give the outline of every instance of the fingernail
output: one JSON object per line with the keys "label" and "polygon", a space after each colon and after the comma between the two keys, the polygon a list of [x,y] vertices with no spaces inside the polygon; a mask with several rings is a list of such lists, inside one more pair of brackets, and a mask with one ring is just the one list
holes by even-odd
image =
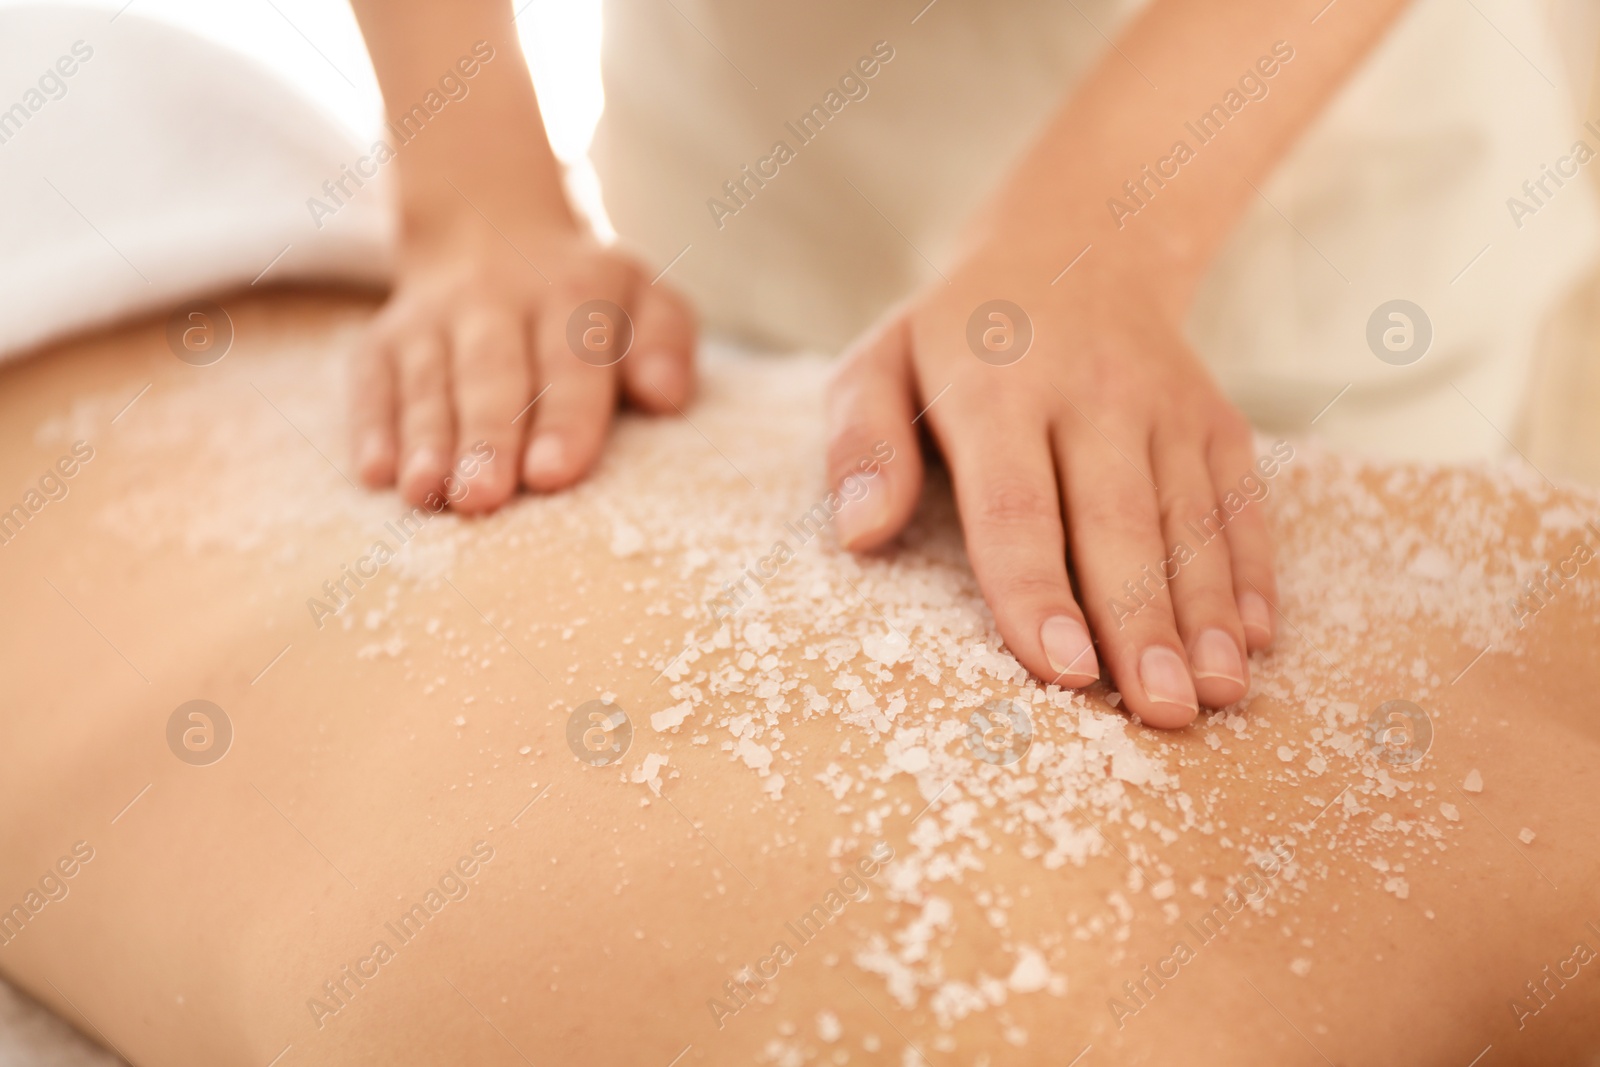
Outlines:
{"label": "fingernail", "polygon": [[888,505],[881,485],[871,484],[865,496],[853,501],[847,500],[835,517],[835,530],[841,545],[848,550],[854,550],[855,546],[880,531],[888,521]]}
{"label": "fingernail", "polygon": [[364,476],[369,476],[383,465],[387,451],[382,437],[376,434],[371,434],[364,438],[359,449],[357,463],[357,469]]}
{"label": "fingernail", "polygon": [[1271,618],[1271,609],[1264,597],[1253,591],[1246,591],[1239,595],[1238,606],[1243,626],[1260,640],[1270,642],[1273,634]]}
{"label": "fingernail", "polygon": [[423,479],[437,478],[444,465],[438,452],[429,446],[418,449],[411,454],[406,463],[402,483],[411,484]]}
{"label": "fingernail", "polygon": [[1140,677],[1148,698],[1153,702],[1170,704],[1186,708],[1193,712],[1198,712],[1198,701],[1183,657],[1169,647],[1157,645],[1146,649],[1140,659]]}
{"label": "fingernail", "polygon": [[1203,632],[1196,641],[1192,653],[1195,678],[1220,678],[1243,685],[1245,681],[1242,661],[1235,640],[1222,629],[1212,628]]}
{"label": "fingernail", "polygon": [[670,402],[675,402],[682,392],[683,375],[677,360],[666,352],[655,352],[640,357],[639,379],[643,392],[652,399],[658,396],[666,399]]}
{"label": "fingernail", "polygon": [[560,437],[552,433],[537,436],[528,449],[525,458],[525,472],[529,477],[556,477],[564,472],[566,465],[566,449]]}
{"label": "fingernail", "polygon": [[1067,683],[1072,686],[1087,684],[1097,679],[1099,672],[1097,659],[1087,629],[1081,622],[1067,615],[1056,615],[1047,619],[1041,626],[1040,637],[1049,665],[1058,678],[1083,679]]}

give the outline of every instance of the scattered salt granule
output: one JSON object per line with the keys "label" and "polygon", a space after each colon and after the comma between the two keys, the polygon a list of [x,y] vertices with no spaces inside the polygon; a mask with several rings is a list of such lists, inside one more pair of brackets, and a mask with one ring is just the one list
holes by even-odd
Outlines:
{"label": "scattered salt granule", "polygon": [[771,750],[745,737],[740,740],[735,750],[736,753],[749,768],[765,773],[773,760],[773,754]]}
{"label": "scattered salt granule", "polygon": [[1481,773],[1475,768],[1468,772],[1464,780],[1462,787],[1465,791],[1473,793],[1481,793],[1483,790],[1483,779]]}
{"label": "scattered salt granule", "polygon": [[1006,982],[1007,988],[1014,993],[1031,993],[1044,989],[1050,982],[1051,974],[1050,969],[1042,954],[1030,947],[1024,946],[1018,950],[1018,958]]}
{"label": "scattered salt granule", "polygon": [[528,745],[523,745],[518,750],[519,755],[528,756],[532,751],[532,747]]}
{"label": "scattered salt granule", "polygon": [[[1407,873],[1436,862],[1459,818],[1452,783],[1430,761],[1404,769],[1373,761],[1364,739],[1368,706],[1352,701],[1348,675],[1400,679],[1395,696],[1425,702],[1442,691],[1439,666],[1418,657],[1413,635],[1448,634],[1461,645],[1517,656],[1525,645],[1508,605],[1554,553],[1514,531],[1529,506],[1549,516],[1553,499],[1581,500],[1550,535],[1575,533],[1596,504],[1504,469],[1381,465],[1300,447],[1273,481],[1268,519],[1280,549],[1280,606],[1297,637],[1252,660],[1251,696],[1173,735],[1133,725],[1113,690],[1063,690],[1031,678],[1003,643],[971,572],[949,488],[936,476],[895,552],[856,558],[803,517],[827,491],[821,471],[803,458],[823,453],[823,360],[733,361],[709,366],[694,422],[621,417],[596,474],[567,494],[521,496],[486,521],[432,516],[385,569],[383,583],[358,591],[339,624],[360,627],[374,671],[406,672],[423,694],[482,695],[473,723],[489,753],[514,747],[549,724],[501,717],[497,694],[518,649],[544,673],[650,679],[652,737],[725,759],[720,771],[760,780],[751,821],[793,827],[798,814],[838,814],[853,841],[828,854],[842,863],[867,840],[892,839],[897,856],[874,881],[871,930],[842,953],[840,965],[866,973],[887,999],[945,1025],[978,1011],[1023,1040],[1003,1012],[1020,988],[1064,989],[1063,969],[1096,967],[1173,916],[1175,882],[1195,904],[1209,893],[1186,859],[1204,848],[1232,871],[1287,840],[1298,852],[1265,905],[1287,915],[1309,885],[1373,871],[1387,893],[1408,897]],[[298,434],[332,441],[340,428],[336,363],[310,345],[277,361],[213,366],[204,386],[154,389],[116,425],[119,462],[165,467],[171,476],[126,479],[97,500],[94,522],[110,538],[191,552],[260,551],[298,603],[338,568],[302,576],[276,544],[369,544],[397,514],[393,496],[352,492]],[[1047,873],[1075,867],[1091,877],[1143,867],[1139,888],[1087,897],[1036,949],[1015,948],[1028,922],[989,858],[1003,854]],[[1014,764],[975,759],[969,721],[999,699],[1024,711],[1034,731]],[[42,433],[91,439],[128,403],[122,388],[59,416]],[[676,772],[665,754],[649,753],[627,774],[645,805]],[[228,420],[195,418],[229,378],[253,403]],[[458,605],[406,612],[450,577],[492,623]],[[1236,786],[1242,770],[1277,802],[1258,813]],[[791,737],[808,722],[831,748],[803,750]],[[976,961],[1014,952],[1010,975],[986,974]],[[1440,735],[1472,727],[1429,703]],[[1599,587],[1589,580],[1559,594],[1594,605]],[[720,602],[726,583],[746,578],[746,597]],[[566,558],[571,538],[596,551],[593,559]],[[859,1047],[873,1055],[890,1043],[862,1033]],[[1483,789],[1476,769],[1463,783],[1468,796]],[[207,484],[203,507],[187,487]]]}
{"label": "scattered salt granule", "polygon": [[1520,829],[1518,836],[1519,840],[1524,844],[1530,844],[1534,841],[1536,836],[1535,832],[1525,827]]}
{"label": "scattered salt granule", "polygon": [[864,635],[861,641],[862,651],[870,659],[885,667],[891,667],[911,657],[909,639],[896,631],[881,635],[875,634]]}
{"label": "scattered salt granule", "polygon": [[1306,977],[1309,973],[1312,966],[1312,962],[1309,958],[1297,957],[1290,962],[1289,969],[1292,973],[1298,977]]}
{"label": "scattered salt granule", "polygon": [[647,784],[653,793],[658,796],[661,794],[661,781],[659,775],[660,769],[669,763],[669,756],[655,753],[649,753],[644,758],[640,765],[635,767],[630,776],[631,782]]}
{"label": "scattered salt granule", "polygon": [[685,700],[674,706],[665,710],[652,714],[650,721],[652,728],[658,732],[664,732],[675,728],[680,725],[693,709],[690,701]]}
{"label": "scattered salt granule", "polygon": [[619,558],[626,558],[638,554],[644,546],[645,542],[644,534],[636,526],[618,520],[613,526],[610,548],[613,555]]}
{"label": "scattered salt granule", "polygon": [[841,1024],[836,1014],[830,1011],[825,1010],[817,1014],[816,1021],[816,1030],[818,1038],[825,1043],[835,1043],[841,1038],[843,1032]]}

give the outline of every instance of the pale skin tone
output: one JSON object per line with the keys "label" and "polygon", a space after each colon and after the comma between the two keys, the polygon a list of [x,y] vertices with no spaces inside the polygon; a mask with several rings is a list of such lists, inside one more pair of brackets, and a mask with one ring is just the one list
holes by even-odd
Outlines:
{"label": "pale skin tone", "polygon": [[[1249,689],[1248,653],[1271,647],[1276,597],[1270,538],[1260,509],[1247,507],[1137,613],[1121,618],[1111,602],[1130,602],[1124,584],[1161,565],[1187,523],[1213,511],[1256,463],[1249,427],[1184,340],[1181,322],[1208,265],[1264,177],[1404,7],[1404,0],[1346,0],[1312,26],[1321,3],[1155,1],[1127,30],[1061,108],[967,229],[960,259],[851,346],[837,371],[831,397],[830,475],[837,484],[882,439],[900,456],[865,498],[839,513],[838,534],[847,547],[865,552],[890,542],[910,519],[922,486],[916,422],[925,423],[954,477],[971,563],[1008,647],[1038,678],[1083,686],[1107,672],[1131,713],[1155,727],[1184,727],[1199,710],[1239,701]],[[359,471],[370,486],[395,484],[413,501],[440,485],[452,454],[487,439],[502,459],[460,507],[477,512],[500,507],[521,484],[540,492],[568,487],[596,462],[619,391],[646,411],[673,412],[691,393],[694,324],[686,305],[636,263],[590,238],[567,208],[526,73],[504,59],[479,79],[484,103],[452,110],[399,158],[405,218],[397,289],[358,358],[354,416]],[[473,39],[517,55],[506,5],[487,0],[442,7],[356,3],[390,111],[405,111]],[[1121,227],[1105,206],[1142,168],[1168,156],[1185,120],[1203,114],[1282,40],[1294,53],[1270,78],[1270,96],[1249,108]],[[638,331],[633,352],[614,368],[595,368],[573,357],[564,337],[571,309],[598,296],[628,308]],[[998,293],[1025,310],[1035,334],[1029,355],[1008,367],[978,361],[967,345],[968,317]],[[512,420],[548,384],[527,418]]]}

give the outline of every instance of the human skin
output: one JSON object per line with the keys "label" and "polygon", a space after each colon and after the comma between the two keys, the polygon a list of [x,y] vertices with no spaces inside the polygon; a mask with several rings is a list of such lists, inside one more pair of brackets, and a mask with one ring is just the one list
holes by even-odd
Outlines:
{"label": "human skin", "polygon": [[[587,473],[600,453],[614,409],[622,396],[644,412],[671,413],[691,396],[695,324],[687,303],[643,264],[620,248],[603,246],[568,206],[512,20],[511,6],[501,0],[471,0],[443,5],[417,0],[357,0],[354,5],[379,80],[389,120],[395,123],[453,73],[470,91],[429,120],[424,132],[399,148],[400,234],[396,280],[388,304],[354,350],[350,397],[352,454],[361,480],[375,487],[396,486],[413,503],[440,489],[448,470],[479,441],[490,442],[497,456],[456,507],[467,514],[494,510],[522,485],[534,491],[559,491]],[[569,321],[591,300],[603,300],[625,313],[632,330],[632,350],[619,362],[581,358],[569,342]],[[494,55],[465,80],[456,66],[482,41]],[[608,310],[600,327],[619,337],[625,329]]]}
{"label": "human skin", "polygon": [[[1427,596],[1502,608],[1483,577],[1451,594],[1349,542],[1381,530],[1393,542],[1526,557],[1542,517],[1568,508],[1595,517],[1593,494],[1531,496],[1500,479],[1296,459],[1268,499],[1284,547],[1285,636],[1256,662],[1247,738],[1208,716],[1185,730],[1125,730],[1126,742],[1181,779],[1180,791],[1128,786],[1128,805],[1079,791],[1087,858],[1054,868],[1028,849],[1030,799],[1089,780],[1022,765],[978,766],[956,736],[934,762],[950,790],[905,772],[838,794],[816,778],[883,767],[888,738],[843,718],[833,670],[803,648],[901,625],[938,662],[938,685],[904,661],[880,674],[858,656],[844,666],[880,695],[904,691],[901,726],[960,718],[930,700],[979,687],[1013,698],[1041,687],[1021,672],[954,676],[933,631],[908,621],[944,611],[944,625],[997,650],[960,553],[949,488],[936,481],[896,557],[858,564],[825,532],[740,613],[732,646],[660,679],[689,632],[710,633],[691,548],[721,546],[735,560],[760,549],[819,489],[803,448],[753,449],[779,438],[786,446],[821,436],[819,366],[720,364],[685,425],[626,419],[617,461],[576,494],[525,500],[486,520],[431,519],[408,567],[386,571],[319,629],[305,600],[404,508],[348,486],[324,457],[340,434],[327,357],[366,323],[370,309],[310,295],[228,298],[235,348],[214,368],[180,365],[166,349],[160,323],[137,324],[0,370],[0,487],[34,485],[72,438],[87,440],[95,457],[0,551],[0,904],[17,901],[77,840],[92,846],[65,899],[51,903],[0,951],[0,971],[132,1063],[754,1063],[772,1041],[897,1065],[909,1042],[932,1063],[1575,1063],[1600,1040],[1600,963],[1585,966],[1519,1029],[1507,1003],[1581,941],[1600,950],[1594,819],[1600,812],[1596,579],[1586,572],[1480,657],[1481,646],[1428,612]],[[909,929],[925,901],[890,896],[897,863],[946,855],[982,865],[918,890],[948,900],[953,922],[928,943],[946,979],[1006,978],[1028,944],[1066,981],[939,1027],[923,987],[913,1009],[855,960],[875,936]],[[777,674],[831,694],[832,708],[780,715],[783,791],[722,749],[706,671],[727,674],[760,623],[794,630],[773,651]],[[1290,837],[1299,874],[1274,886],[1269,913],[1243,913],[1130,1017],[1107,1007],[1185,934],[1161,908],[1175,902],[1185,923],[1216,904],[1263,830]],[[1306,706],[1419,696],[1437,724],[1425,760],[1414,767],[1332,756],[1321,777],[1301,776],[1322,720]],[[762,995],[718,1023],[708,1004],[880,840],[896,857]],[[307,1004],[385,925],[485,841],[494,853],[450,902],[333,1016],[316,1021]],[[568,713],[606,694],[636,729],[624,761],[586,767],[567,751]],[[208,766],[173,757],[165,729],[175,706],[198,696],[230,715],[235,738]],[[1104,683],[1035,712],[1033,746],[1067,745],[1082,715],[1123,735]],[[1162,840],[1142,820],[1178,824],[1178,795],[1219,826]],[[658,732],[647,721],[696,686],[697,710],[678,732]],[[959,803],[983,795],[967,834],[931,847],[923,835],[962,822]],[[668,755],[659,795],[632,778],[648,752]],[[1368,791],[1379,769],[1422,798]],[[1403,819],[1436,824],[1442,837],[1377,829]],[[815,1020],[831,1013],[842,1033],[825,1042]],[[1405,899],[1384,881],[1404,863]],[[1150,888],[1159,877],[1179,888],[1164,902]],[[617,541],[620,515],[644,543]]]}
{"label": "human skin", "polygon": [[[972,563],[1010,648],[1039,679],[1085,686],[1106,666],[1143,722],[1171,728],[1240,698],[1249,686],[1247,652],[1271,646],[1275,597],[1270,537],[1252,514],[1126,626],[1107,607],[1143,565],[1164,558],[1177,529],[1211,511],[1251,465],[1248,426],[1182,338],[1181,321],[1206,268],[1254,189],[1404,6],[1404,0],[1347,0],[1322,19],[1323,0],[1154,1],[1119,38],[969,225],[958,262],[857,342],[840,364],[831,407],[830,476],[842,478],[863,444],[882,439],[914,457],[921,417],[954,473]],[[488,439],[500,457],[459,506],[467,512],[498,508],[521,480],[538,491],[567,487],[592,467],[606,437],[619,375],[631,400],[652,412],[680,408],[689,388],[693,327],[683,302],[573,224],[524,71],[511,58],[486,71],[482,102],[445,111],[441,135],[402,152],[403,260],[395,298],[360,351],[353,400],[360,474],[371,485],[399,484],[413,501],[442,483],[452,446]],[[506,4],[477,0],[464,5],[357,3],[389,111],[400,112],[450,66],[458,42],[485,37],[511,57],[518,55]],[[1109,218],[1105,202],[1145,166],[1168,155],[1184,120],[1202,114],[1283,41],[1293,59],[1270,77],[1271,94],[1199,153],[1129,226]],[[565,326],[578,304],[597,297],[633,310],[640,352],[615,369],[587,367],[566,345]],[[888,490],[839,516],[846,544],[868,551],[903,529],[919,499],[922,469],[914,459],[888,476]],[[969,351],[968,319],[997,293],[1024,309],[1035,333],[1034,353],[1013,366],[989,366]],[[547,382],[553,387],[534,409],[531,444],[513,418]]]}
{"label": "human skin", "polygon": [[[1253,463],[1248,423],[1220,391],[1183,336],[1182,323],[1206,269],[1259,183],[1405,5],[1399,0],[1344,2],[1310,25],[1325,3],[1254,0],[1224,4],[1172,0],[1150,4],[1071,95],[968,228],[958,262],[857,343],[839,366],[832,403],[832,463],[847,463],[863,440],[886,439],[910,451],[920,413],[952,469],[974,567],[1010,648],[1039,678],[1075,684],[1098,677],[1102,659],[1133,709],[1153,726],[1182,726],[1198,711],[1236,701],[1248,688],[1247,652],[1270,646],[1275,623],[1271,540],[1255,515],[1231,526],[1226,549],[1208,553],[1158,594],[1159,605],[1124,625],[1108,607],[1146,563],[1164,558],[1186,524],[1211,511]],[[840,516],[845,543],[867,550],[893,537],[916,507],[920,471],[914,462],[890,473],[889,492]],[[996,366],[974,356],[968,321],[997,296],[1012,302],[1031,323],[1033,347],[1019,362]],[[1235,88],[1243,71],[1269,90],[1212,140],[1200,146],[1185,126]],[[1134,217],[1114,218],[1107,206],[1130,178],[1150,195]],[[1181,138],[1195,157],[1162,178],[1145,179],[1141,170],[1169,157]]]}

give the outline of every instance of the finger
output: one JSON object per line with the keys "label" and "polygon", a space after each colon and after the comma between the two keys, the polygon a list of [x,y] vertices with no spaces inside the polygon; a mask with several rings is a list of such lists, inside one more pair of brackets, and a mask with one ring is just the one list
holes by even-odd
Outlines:
{"label": "finger", "polygon": [[618,372],[615,363],[627,357],[633,334],[631,314],[613,298],[605,298],[607,307],[595,307],[589,296],[570,293],[549,300],[542,310],[536,332],[537,357],[545,393],[532,411],[534,421],[523,463],[523,481],[532,490],[547,492],[567,487],[585,476],[599,457],[616,401]]}
{"label": "finger", "polygon": [[898,318],[846,354],[830,380],[827,399],[829,435],[826,460],[828,483],[843,501],[834,517],[836,533],[842,545],[852,551],[864,551],[880,546],[898,534],[913,514],[921,489],[923,469],[913,407],[915,394],[905,321]]}
{"label": "finger", "polygon": [[696,328],[693,312],[683,297],[662,283],[641,285],[633,298],[635,334],[632,352],[619,364],[628,400],[641,410],[658,414],[672,413],[687,404],[693,392],[693,369]]}
{"label": "finger", "polygon": [[396,390],[393,347],[387,336],[370,327],[351,354],[349,394],[353,448],[357,473],[362,482],[372,488],[394,484],[397,464],[395,421]]}
{"label": "finger", "polygon": [[428,494],[441,490],[448,467],[454,433],[448,360],[443,339],[431,333],[420,333],[398,343],[400,392],[399,427],[401,461],[399,483],[402,496],[412,504],[420,504]]}
{"label": "finger", "polygon": [[1061,499],[1043,416],[1018,418],[1012,413],[951,404],[938,425],[938,435],[952,473],[969,559],[1006,645],[1030,671],[1045,681],[1076,687],[1097,680],[1100,666],[1083,615],[1073,597],[1067,573]]}
{"label": "finger", "polygon": [[1207,463],[1207,441],[1200,432],[1157,430],[1151,449],[1166,549],[1162,564],[1162,575],[1168,580],[1178,631],[1185,648],[1199,701],[1207,707],[1220,707],[1242,700],[1248,691],[1248,670],[1245,660],[1245,639],[1235,597],[1226,532],[1230,518],[1217,502]]}
{"label": "finger", "polygon": [[1187,725],[1198,713],[1197,698],[1177,630],[1162,565],[1168,554],[1163,546],[1156,492],[1149,464],[1149,442],[1142,432],[1110,425],[1103,428],[1119,436],[1115,445],[1079,411],[1069,412],[1056,432],[1058,459],[1063,475],[1068,534],[1086,614],[1098,639],[1100,651],[1123,698],[1123,706],[1146,723],[1168,729]]}
{"label": "finger", "polygon": [[1258,458],[1253,455],[1253,437],[1242,417],[1222,428],[1213,439],[1209,453],[1215,485],[1223,488],[1220,498],[1225,505],[1235,502],[1228,499],[1228,492],[1237,493],[1240,507],[1226,527],[1234,592],[1249,651],[1269,649],[1273,641],[1277,593],[1273,560],[1274,548],[1263,505],[1286,449],[1290,458],[1294,452],[1282,441],[1271,453]]}
{"label": "finger", "polygon": [[508,499],[517,486],[524,423],[513,422],[530,397],[531,379],[524,322],[519,314],[503,307],[466,308],[452,323],[450,348],[459,455],[454,464],[458,476],[464,476],[465,491],[453,506],[465,513],[480,513],[496,509]]}

